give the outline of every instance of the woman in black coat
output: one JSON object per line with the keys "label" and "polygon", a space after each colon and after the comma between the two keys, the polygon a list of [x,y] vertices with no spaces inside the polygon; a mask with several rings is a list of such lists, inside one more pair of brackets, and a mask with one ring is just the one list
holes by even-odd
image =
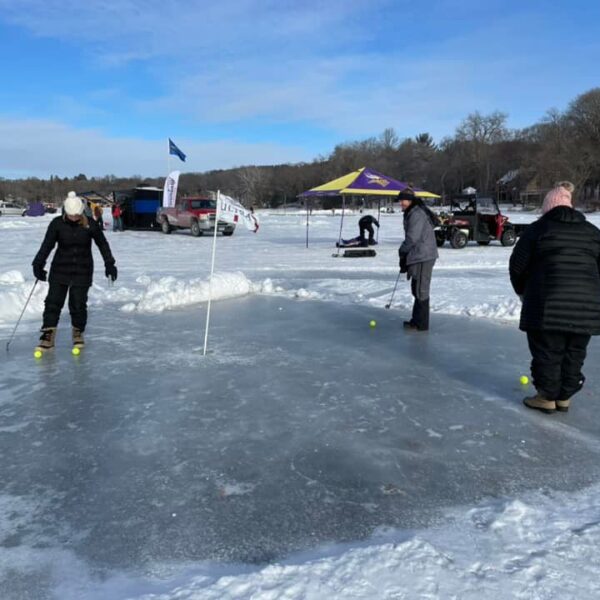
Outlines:
{"label": "woman in black coat", "polygon": [[106,276],[115,281],[117,277],[117,269],[106,238],[96,222],[85,217],[83,201],[71,191],[64,203],[64,214],[51,221],[40,249],[34,259],[33,264],[34,276],[41,281],[46,281],[45,264],[54,247],[58,246],[50,269],[48,294],[46,298],[43,319],[42,333],[37,350],[44,351],[54,347],[57,325],[68,293],[69,296],[69,308],[72,324],[73,345],[84,346],[83,334],[87,321],[87,301],[89,288],[92,284],[94,267],[91,247],[93,239],[99,249],[104,260]]}
{"label": "woman in black coat", "polygon": [[600,335],[600,230],[587,221],[583,214],[573,209],[571,199],[572,184],[562,184],[549,192],[544,201],[541,218],[527,228],[515,247],[510,260],[510,277],[514,290],[523,300],[520,328],[526,332],[532,357],[531,372],[537,395],[523,400],[526,406],[543,412],[568,411],[571,397],[582,389],[585,379],[581,371],[591,335]]}

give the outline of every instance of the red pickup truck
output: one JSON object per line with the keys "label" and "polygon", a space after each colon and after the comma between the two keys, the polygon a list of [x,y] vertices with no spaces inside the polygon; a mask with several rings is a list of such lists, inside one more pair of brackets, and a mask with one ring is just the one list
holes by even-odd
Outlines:
{"label": "red pickup truck", "polygon": [[[162,207],[158,209],[156,219],[162,230],[165,234],[169,234],[176,229],[190,229],[192,236],[201,236],[205,232],[214,232],[216,209],[216,201],[206,197],[197,196],[178,199],[175,207]],[[232,236],[235,230],[235,224],[219,221],[217,231],[226,236]]]}

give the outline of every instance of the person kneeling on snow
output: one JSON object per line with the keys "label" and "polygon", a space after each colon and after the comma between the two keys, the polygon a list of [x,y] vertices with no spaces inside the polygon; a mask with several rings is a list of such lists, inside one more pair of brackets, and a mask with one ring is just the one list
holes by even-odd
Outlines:
{"label": "person kneeling on snow", "polygon": [[92,240],[96,243],[104,260],[106,276],[115,281],[117,277],[117,269],[108,243],[102,231],[93,219],[88,219],[84,214],[84,203],[74,192],[70,192],[64,203],[64,214],[52,220],[49,225],[44,240],[32,264],[34,276],[41,281],[46,281],[47,274],[44,267],[48,257],[56,245],[58,246],[50,269],[48,294],[45,300],[45,309],[43,315],[42,333],[38,346],[39,350],[43,351],[54,347],[57,324],[68,293],[69,307],[72,323],[73,345],[84,346],[83,334],[87,320],[87,303],[88,293],[93,277],[93,261],[91,248]]}
{"label": "person kneeling on snow", "polygon": [[407,277],[411,282],[411,289],[414,299],[412,318],[404,323],[404,327],[409,330],[424,331],[429,330],[430,296],[430,287],[433,269],[438,253],[434,230],[438,220],[436,216],[409,188],[399,194],[400,205],[404,215],[405,240],[399,249],[400,269],[402,273],[407,273]]}
{"label": "person kneeling on snow", "polygon": [[[360,245],[364,247],[368,245],[376,245],[375,234],[373,227],[374,224],[379,230],[380,225],[378,221],[372,215],[366,215],[361,217],[359,221],[359,237]],[[369,235],[368,240],[366,239],[365,234],[367,231]]]}
{"label": "person kneeling on snow", "polygon": [[600,230],[586,220],[585,216],[572,207],[573,184],[563,182],[549,192],[543,202],[541,217],[527,228],[514,248],[510,261],[510,277],[513,288],[523,301],[519,328],[526,332],[532,357],[531,368],[532,379],[538,394],[524,399],[525,406],[545,412],[568,411],[571,397],[582,389],[585,379],[581,371],[591,335],[600,335]]}

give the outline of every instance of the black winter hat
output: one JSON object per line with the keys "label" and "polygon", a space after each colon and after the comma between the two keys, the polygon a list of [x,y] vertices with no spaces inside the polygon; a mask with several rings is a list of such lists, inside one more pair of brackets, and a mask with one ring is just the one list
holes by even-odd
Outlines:
{"label": "black winter hat", "polygon": [[413,190],[409,188],[407,188],[399,193],[398,198],[399,201],[406,200],[413,201],[417,198],[416,197]]}

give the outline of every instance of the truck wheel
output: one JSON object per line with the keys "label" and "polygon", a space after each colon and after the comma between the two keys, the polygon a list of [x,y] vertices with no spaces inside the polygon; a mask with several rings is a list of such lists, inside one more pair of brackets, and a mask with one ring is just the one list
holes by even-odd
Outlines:
{"label": "truck wheel", "polygon": [[476,243],[480,246],[489,246],[490,242],[491,241],[479,241]]}
{"label": "truck wheel", "polygon": [[167,218],[164,218],[161,223],[161,228],[163,233],[165,234],[169,234],[173,231],[169,223]]}
{"label": "truck wheel", "polygon": [[234,230],[224,230],[223,232],[223,236],[232,236],[234,232]]}
{"label": "truck wheel", "polygon": [[508,229],[503,232],[501,239],[501,244],[506,247],[512,247],[516,242],[516,232],[512,229]]}
{"label": "truck wheel", "polygon": [[190,231],[191,229],[191,234],[192,236],[197,237],[201,236],[203,232],[200,228],[198,221],[193,220],[191,224]]}
{"label": "truck wheel", "polygon": [[467,235],[461,231],[455,231],[452,236],[450,241],[452,248],[457,249],[462,249],[467,245],[468,241]]}

